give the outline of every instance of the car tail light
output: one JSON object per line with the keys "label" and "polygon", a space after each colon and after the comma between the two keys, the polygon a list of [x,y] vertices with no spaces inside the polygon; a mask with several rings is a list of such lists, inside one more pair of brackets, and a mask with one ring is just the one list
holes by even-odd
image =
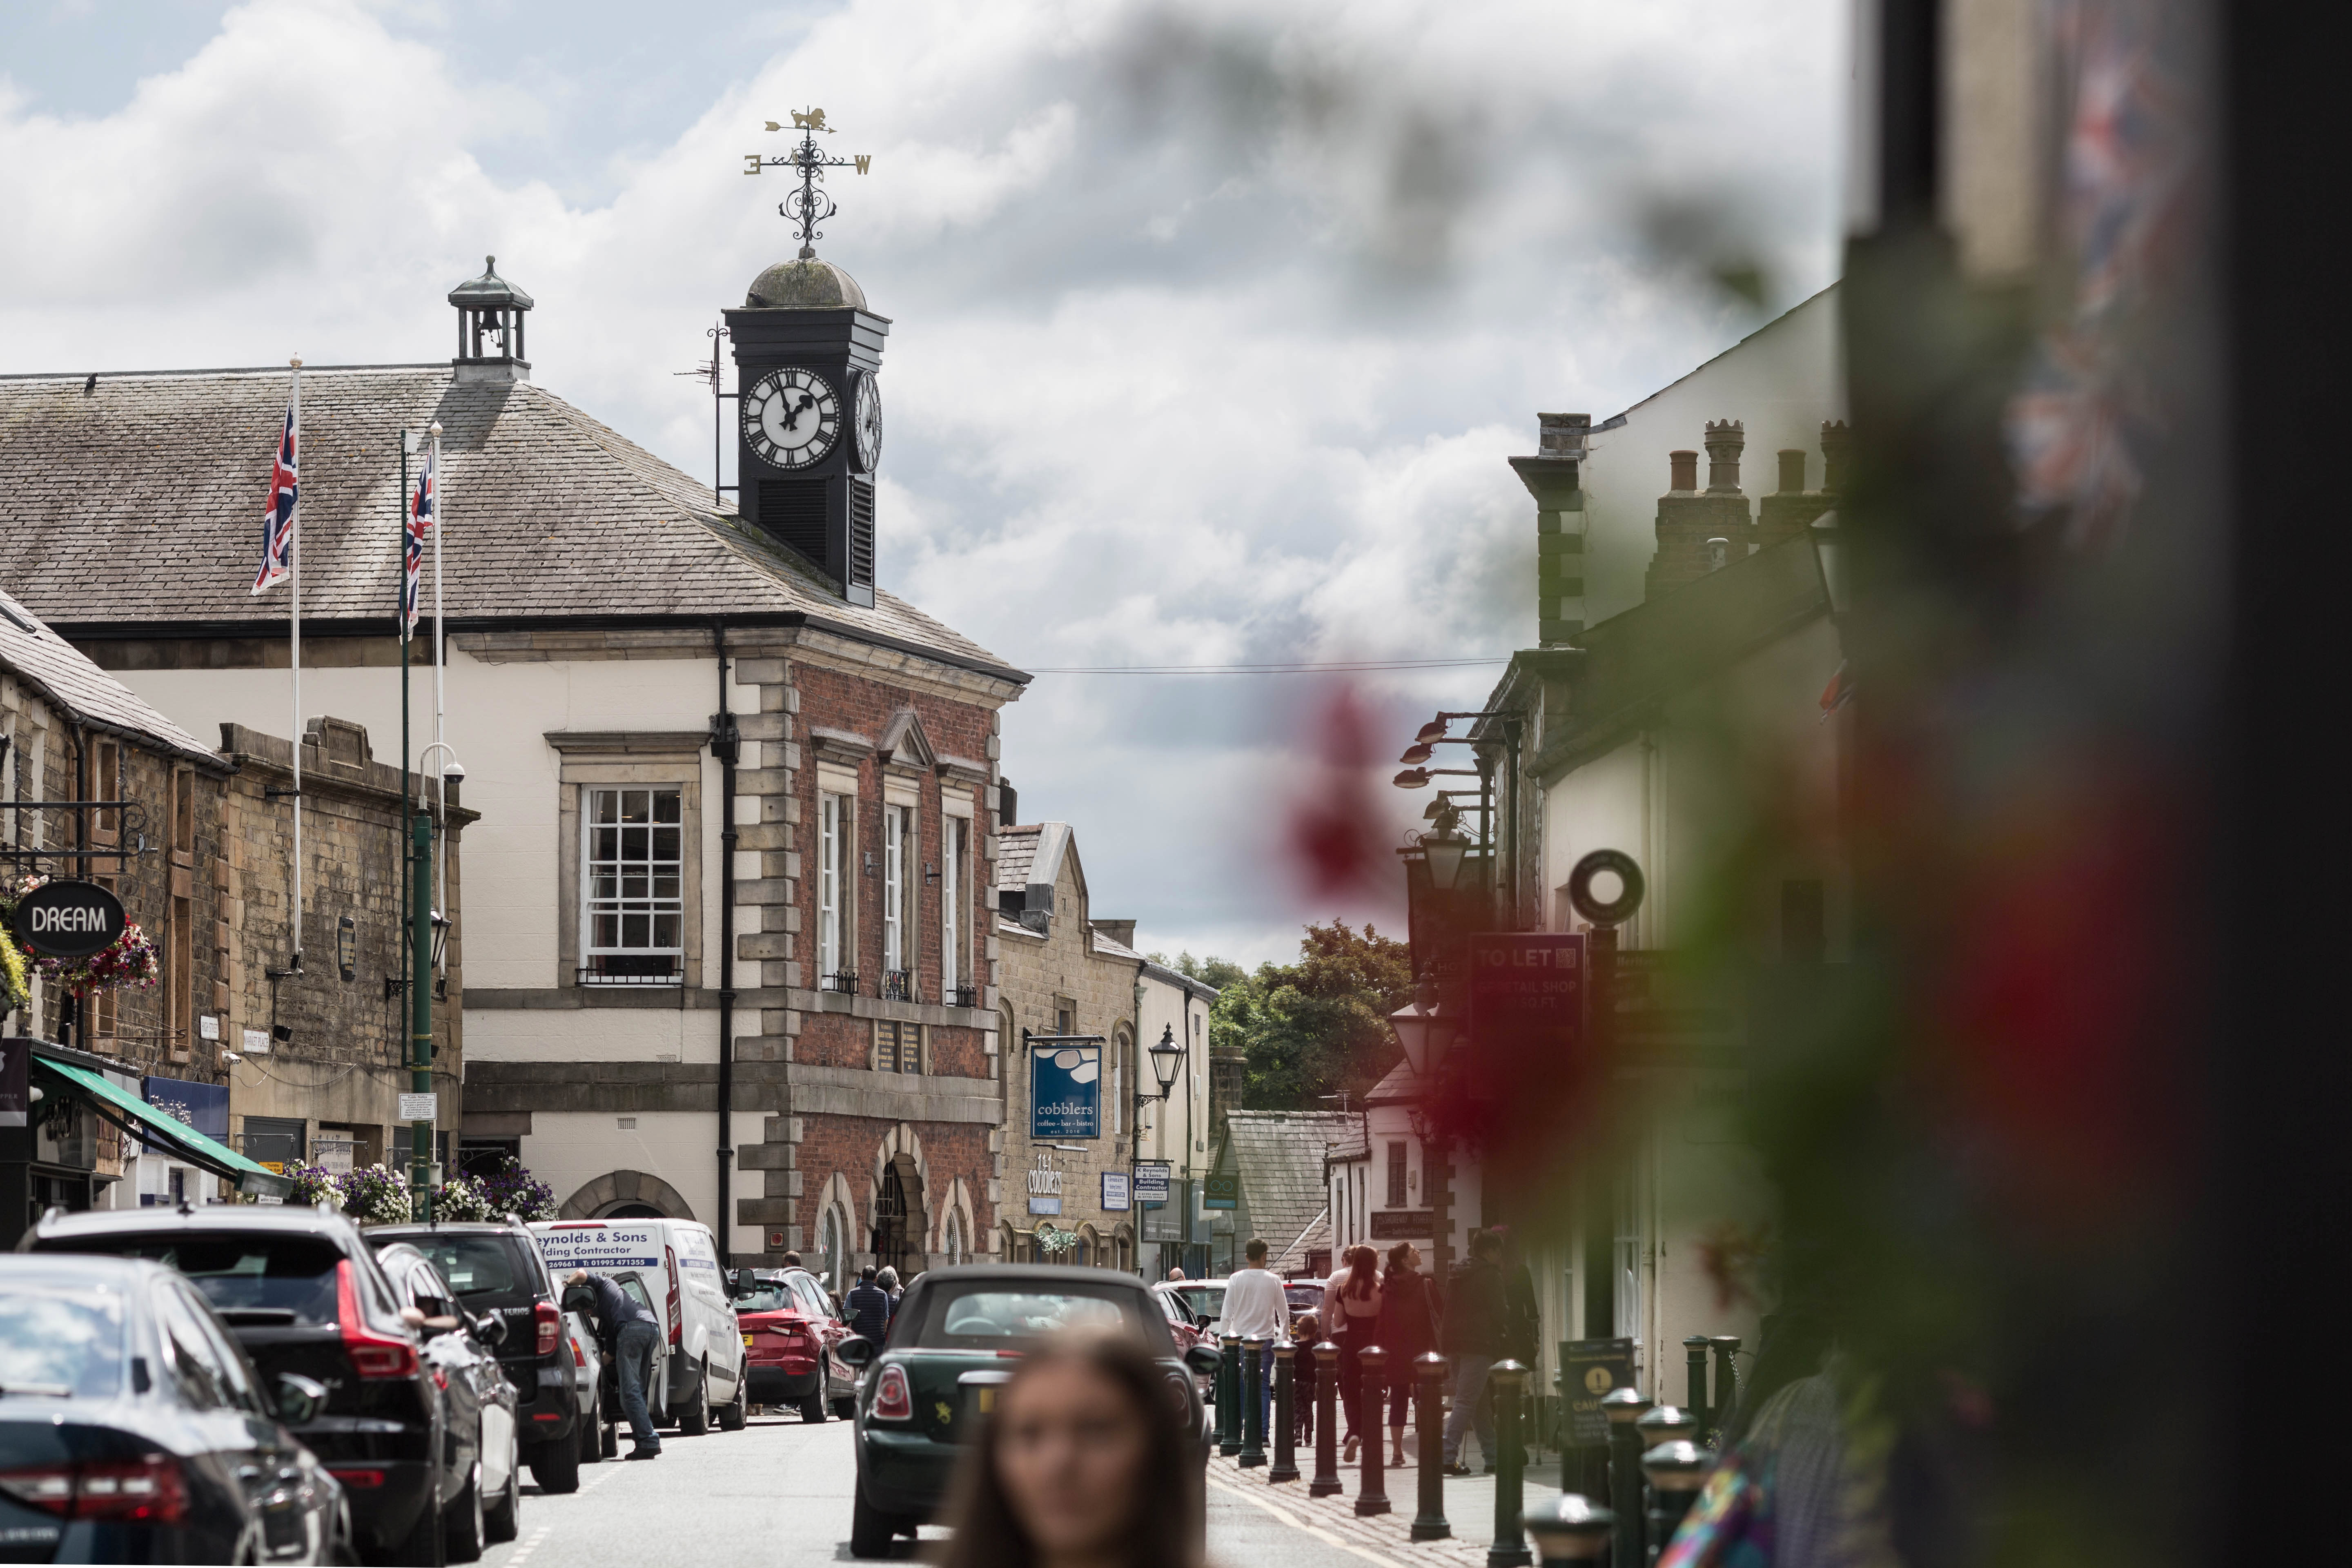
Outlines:
{"label": "car tail light", "polygon": [[587,1363],[583,1349],[576,1341],[572,1343],[571,1348],[576,1368],[585,1369]]}
{"label": "car tail light", "polygon": [[542,1356],[551,1353],[555,1348],[561,1331],[561,1317],[557,1308],[552,1302],[542,1300],[535,1304],[533,1311],[537,1337],[536,1354]]}
{"label": "car tail light", "polygon": [[347,1258],[337,1265],[338,1323],[345,1353],[356,1375],[362,1379],[385,1379],[413,1376],[419,1367],[415,1346],[407,1338],[377,1331],[365,1321],[359,1304],[355,1265]]}
{"label": "car tail light", "polygon": [[668,1283],[667,1300],[668,1339],[671,1345],[677,1346],[682,1343],[682,1309],[676,1255],[673,1247],[665,1246],[665,1257]]}
{"label": "car tail light", "polygon": [[379,1468],[331,1468],[330,1472],[346,1489],[379,1489],[385,1484],[386,1472]]}
{"label": "car tail light", "polygon": [[172,1525],[183,1522],[186,1513],[187,1490],[177,1461],[169,1456],[157,1454],[128,1461],[87,1461],[0,1470],[0,1489],[22,1502],[64,1518]]}
{"label": "car tail light", "polygon": [[873,1419],[895,1421],[911,1420],[913,1414],[910,1389],[903,1367],[893,1363],[883,1367],[877,1377],[875,1398],[870,1413]]}

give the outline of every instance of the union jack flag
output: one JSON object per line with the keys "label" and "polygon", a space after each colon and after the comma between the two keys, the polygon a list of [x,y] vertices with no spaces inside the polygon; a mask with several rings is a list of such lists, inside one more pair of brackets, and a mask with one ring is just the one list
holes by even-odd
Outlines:
{"label": "union jack flag", "polygon": [[408,503],[404,537],[404,572],[402,599],[403,636],[412,635],[419,615],[422,563],[426,538],[437,521],[435,452],[429,446],[423,457],[423,465]]}
{"label": "union jack flag", "polygon": [[298,405],[289,402],[273,468],[268,497],[261,521],[261,561],[252,590],[257,595],[284,580],[290,574],[295,541],[299,500]]}

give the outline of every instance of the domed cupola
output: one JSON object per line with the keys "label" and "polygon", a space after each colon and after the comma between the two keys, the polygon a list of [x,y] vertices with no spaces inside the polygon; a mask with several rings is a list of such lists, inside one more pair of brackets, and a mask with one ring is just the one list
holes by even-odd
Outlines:
{"label": "domed cupola", "polygon": [[454,362],[459,381],[527,381],[530,364],[525,353],[524,316],[535,306],[531,296],[496,273],[494,256],[487,257],[484,275],[458,285],[446,298],[458,313],[457,352]]}

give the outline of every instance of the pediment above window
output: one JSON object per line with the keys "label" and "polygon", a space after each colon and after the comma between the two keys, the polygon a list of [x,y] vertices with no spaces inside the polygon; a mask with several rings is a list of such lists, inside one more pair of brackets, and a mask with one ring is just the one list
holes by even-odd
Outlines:
{"label": "pediment above window", "polygon": [[899,709],[892,716],[877,750],[886,762],[900,765],[928,769],[936,765],[939,757],[926,736],[916,710],[911,706]]}

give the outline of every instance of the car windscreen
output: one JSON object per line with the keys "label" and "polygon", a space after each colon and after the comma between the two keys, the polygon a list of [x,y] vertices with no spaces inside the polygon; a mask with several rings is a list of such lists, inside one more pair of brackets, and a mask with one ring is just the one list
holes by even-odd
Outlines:
{"label": "car windscreen", "polygon": [[1181,1288],[1176,1291],[1197,1319],[1213,1320],[1221,1315],[1223,1286]]}
{"label": "car windscreen", "polygon": [[443,1234],[424,1236],[405,1235],[400,1238],[424,1255],[459,1298],[494,1292],[535,1294],[538,1281],[526,1274],[506,1238],[493,1234]]}
{"label": "car windscreen", "polygon": [[299,1234],[99,1235],[75,1237],[75,1250],[148,1258],[173,1267],[191,1280],[219,1312],[231,1315],[241,1310],[291,1313],[291,1322],[303,1327],[335,1323],[338,1315],[337,1267],[344,1256],[331,1241]]}
{"label": "car windscreen", "polygon": [[1057,1283],[1050,1286],[977,1285],[929,1293],[923,1323],[911,1342],[919,1348],[1001,1348],[1069,1330],[1123,1331],[1142,1334],[1150,1344],[1165,1354],[1167,1333],[1164,1319],[1144,1317],[1137,1293]]}
{"label": "car windscreen", "polygon": [[748,1294],[736,1294],[731,1301],[739,1314],[789,1310],[797,1311],[802,1310],[802,1304],[786,1287],[781,1284],[762,1284]]}
{"label": "car windscreen", "polygon": [[0,1300],[0,1399],[32,1397],[100,1399],[112,1397],[120,1389],[123,1341],[123,1300],[115,1292],[62,1288],[13,1286]]}

